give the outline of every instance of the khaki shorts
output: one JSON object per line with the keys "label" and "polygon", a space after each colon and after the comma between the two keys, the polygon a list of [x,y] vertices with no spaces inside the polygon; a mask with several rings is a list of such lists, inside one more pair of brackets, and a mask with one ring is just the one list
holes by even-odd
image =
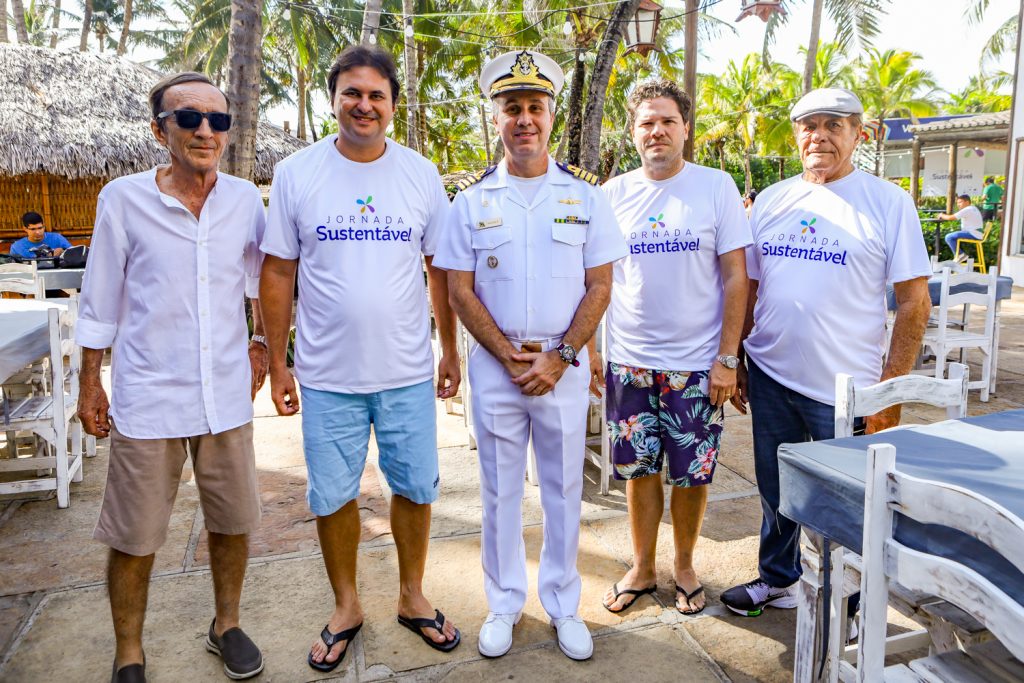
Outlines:
{"label": "khaki shorts", "polygon": [[253,427],[251,422],[222,433],[183,438],[155,439],[134,439],[120,434],[114,426],[111,430],[110,455],[103,501],[93,538],[129,555],[143,556],[155,553],[164,543],[185,460],[190,454],[206,528],[210,532],[231,535],[252,533],[259,527],[261,512],[253,444]]}

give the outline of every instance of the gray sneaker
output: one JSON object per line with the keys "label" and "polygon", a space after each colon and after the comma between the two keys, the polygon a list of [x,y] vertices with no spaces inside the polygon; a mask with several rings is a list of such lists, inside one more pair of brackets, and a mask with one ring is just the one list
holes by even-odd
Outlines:
{"label": "gray sneaker", "polygon": [[246,634],[238,627],[230,628],[218,638],[214,628],[217,619],[213,619],[206,640],[206,650],[221,657],[225,674],[233,680],[240,680],[254,677],[263,671],[264,663],[260,650]]}
{"label": "gray sneaker", "polygon": [[787,609],[791,609],[797,607],[797,582],[786,588],[779,588],[768,585],[764,580],[758,578],[749,582],[729,589],[721,594],[720,600],[732,611],[743,616],[753,617],[761,615],[765,606]]}

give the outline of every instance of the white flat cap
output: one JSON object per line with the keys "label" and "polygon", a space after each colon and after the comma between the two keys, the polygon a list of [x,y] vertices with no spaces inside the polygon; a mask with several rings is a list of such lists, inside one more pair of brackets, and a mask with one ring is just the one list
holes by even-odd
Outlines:
{"label": "white flat cap", "polygon": [[564,84],[564,72],[554,60],[536,51],[525,50],[520,52],[507,52],[491,60],[483,67],[479,81],[482,92],[492,97],[502,93],[517,90],[531,90],[544,92],[555,98]]}
{"label": "white flat cap", "polygon": [[799,100],[792,108],[790,118],[795,122],[812,115],[819,114],[829,114],[834,116],[845,117],[855,114],[864,114],[864,108],[859,98],[850,90],[843,88],[821,88],[810,91]]}

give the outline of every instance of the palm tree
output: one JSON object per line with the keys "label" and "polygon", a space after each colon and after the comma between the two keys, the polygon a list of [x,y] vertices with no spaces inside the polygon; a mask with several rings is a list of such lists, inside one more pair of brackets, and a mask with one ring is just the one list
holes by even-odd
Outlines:
{"label": "palm tree", "polygon": [[382,8],[383,0],[367,0],[363,13],[362,26],[360,37],[360,44],[371,44],[376,42],[380,24],[380,17]]}
{"label": "palm tree", "polygon": [[1000,91],[1012,82],[1012,75],[1002,71],[993,76],[989,76],[983,73],[979,75],[970,77],[968,85],[957,93],[949,93],[949,98],[942,108],[945,112],[951,114],[972,114],[1005,111],[1012,107],[1012,95]]}
{"label": "palm tree", "polygon": [[[842,87],[850,84],[853,77],[853,65],[847,59],[845,46],[838,42],[818,43],[818,47],[815,53],[815,61],[811,84],[811,88]],[[801,53],[807,54],[807,48],[800,48]]]}
{"label": "palm tree", "polygon": [[23,0],[11,0],[11,8],[17,37],[19,43],[25,44],[29,42],[26,21],[25,10]]}
{"label": "palm tree", "polygon": [[84,0],[83,5],[83,11],[80,38],[79,50],[83,52],[87,51],[88,43],[88,39],[92,23],[93,7],[93,0]]}
{"label": "palm tree", "polygon": [[231,0],[231,24],[229,38],[228,81],[227,93],[235,121],[234,131],[225,155],[227,173],[247,179],[252,180],[255,161],[255,144],[262,64],[261,40],[262,36],[262,13],[260,0]]}
{"label": "palm tree", "polygon": [[118,42],[117,51],[117,55],[120,56],[124,54],[126,50],[127,40],[130,33],[130,29],[133,13],[133,0],[124,0],[123,19],[122,18],[121,34]]}
{"label": "palm tree", "polygon": [[[811,29],[803,76],[803,91],[807,92],[812,89],[814,71],[823,15],[827,14],[837,28],[835,39],[844,49],[855,41],[861,46],[868,47],[879,32],[879,16],[885,12],[892,0],[812,0],[812,16]],[[785,14],[777,13],[772,15],[767,23],[762,53],[762,60],[766,67],[770,64],[770,49],[774,43],[776,31],[790,19],[792,12]],[[789,0],[789,5],[793,4],[796,0]]]}
{"label": "palm tree", "polygon": [[[1007,52],[1017,49],[1017,35],[1020,17],[1019,12],[1007,18],[988,39],[982,51],[981,60],[982,68],[988,63],[997,59]],[[990,0],[969,0],[968,7],[965,11],[971,25],[977,25],[982,22],[990,4]]]}
{"label": "palm tree", "polygon": [[875,174],[880,175],[884,142],[883,124],[886,117],[895,116],[908,116],[914,120],[918,117],[934,114],[937,109],[935,102],[937,94],[935,80],[930,72],[915,67],[916,62],[921,59],[920,55],[905,51],[887,50],[883,52],[868,47],[867,53],[858,61],[857,83],[860,97],[865,106],[866,114],[878,122],[878,133],[876,140]]}

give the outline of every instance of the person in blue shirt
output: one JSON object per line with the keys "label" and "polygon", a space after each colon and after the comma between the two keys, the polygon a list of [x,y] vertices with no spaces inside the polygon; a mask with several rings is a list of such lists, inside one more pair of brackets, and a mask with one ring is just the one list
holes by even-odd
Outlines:
{"label": "person in blue shirt", "polygon": [[11,245],[10,255],[28,259],[37,258],[37,253],[31,250],[44,246],[48,247],[52,252],[52,257],[60,256],[64,250],[72,246],[68,240],[57,232],[46,232],[42,216],[35,212],[27,212],[22,217],[22,223],[27,236],[18,240]]}

